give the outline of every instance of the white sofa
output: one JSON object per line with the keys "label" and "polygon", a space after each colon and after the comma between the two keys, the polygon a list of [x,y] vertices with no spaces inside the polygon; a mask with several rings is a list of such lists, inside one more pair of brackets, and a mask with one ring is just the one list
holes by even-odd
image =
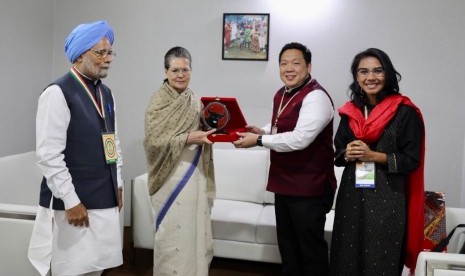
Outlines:
{"label": "white sofa", "polygon": [[35,151],[1,157],[0,158],[0,201],[0,275],[17,276],[28,276],[39,275],[29,261],[27,257],[27,253],[29,242],[33,227],[38,204],[40,183],[42,178],[42,174],[36,163]]}
{"label": "white sofa", "polygon": [[[220,257],[277,263],[282,262],[277,245],[274,208],[274,195],[266,190],[269,160],[269,152],[265,150],[254,150],[220,149],[214,148],[214,158],[216,185],[217,190],[211,214],[214,243],[214,256]],[[154,240],[153,235],[153,220],[154,216],[147,191],[147,173],[135,178],[132,182],[132,216],[133,244],[135,248],[153,249]],[[325,237],[330,245],[334,216],[334,210],[327,214]],[[337,178],[342,174],[342,168],[337,168]]]}
{"label": "white sofa", "polygon": [[[450,276],[455,275],[460,275],[465,276],[465,254],[457,254],[461,248],[465,241],[465,233],[463,228],[458,228],[452,237],[447,248],[448,253],[426,252],[421,252],[417,260],[415,275],[420,276],[433,275],[437,276],[444,275]],[[457,224],[465,224],[465,209],[459,208],[446,207],[446,232],[450,233]]]}
{"label": "white sofa", "polygon": [[[29,152],[2,157],[0,157],[0,266],[0,276],[32,276],[39,275],[28,259],[27,254],[29,243],[33,228],[35,216],[37,212],[39,198],[40,184],[43,176],[41,171],[37,164],[37,159],[34,151]],[[123,210],[120,214],[121,222],[121,230],[123,230]]]}

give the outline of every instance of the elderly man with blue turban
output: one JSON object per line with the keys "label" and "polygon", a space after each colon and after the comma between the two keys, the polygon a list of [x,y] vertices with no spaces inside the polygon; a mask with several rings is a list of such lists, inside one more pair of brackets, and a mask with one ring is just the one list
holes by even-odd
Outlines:
{"label": "elderly man with blue turban", "polygon": [[65,53],[72,65],[70,71],[50,84],[43,92],[39,99],[36,120],[36,150],[39,166],[43,173],[40,196],[39,208],[29,249],[29,258],[41,275],[46,275],[51,267],[52,275],[100,275],[105,269],[122,265],[122,244],[119,214],[122,204],[122,192],[123,184],[121,176],[122,161],[115,117],[115,105],[111,90],[100,81],[107,76],[110,64],[115,54],[112,49],[114,35],[111,27],[105,20],[78,25],[69,35],[65,42]]}

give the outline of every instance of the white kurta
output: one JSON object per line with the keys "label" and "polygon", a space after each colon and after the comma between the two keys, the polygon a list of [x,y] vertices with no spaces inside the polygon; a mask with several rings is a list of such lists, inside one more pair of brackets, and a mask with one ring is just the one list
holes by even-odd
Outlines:
{"label": "white kurta", "polygon": [[191,146],[184,149],[178,166],[171,174],[165,183],[151,198],[155,213],[155,224],[159,224],[155,234],[154,261],[153,276],[171,275],[194,276],[208,276],[208,268],[213,256],[213,243],[210,217],[211,205],[207,197],[206,182],[201,157],[196,166],[192,164],[199,146]]}
{"label": "white kurta", "polygon": [[52,259],[51,264],[53,275],[76,275],[118,266],[123,263],[122,254],[122,244],[119,220],[119,213],[118,206],[114,208],[95,210],[88,210],[89,220],[89,227],[76,227],[68,223],[65,211],[55,211],[53,228]]}
{"label": "white kurta", "polygon": [[[88,210],[89,220],[89,228],[70,226],[67,220],[65,211],[54,211],[39,207],[29,249],[28,257],[42,275],[46,274],[50,265],[50,257],[53,275],[75,275],[117,266],[122,264],[122,246],[119,213],[118,207],[106,209]],[[40,95],[36,120],[36,151],[39,166],[47,180],[47,184],[54,196],[63,200],[66,210],[75,206],[81,201],[75,191],[71,176],[64,160],[63,150],[66,146],[67,129],[70,121],[70,112],[63,94],[59,86],[53,84]],[[122,161],[116,123],[115,124],[116,145],[118,153],[117,172],[118,186],[122,187],[121,171]]]}

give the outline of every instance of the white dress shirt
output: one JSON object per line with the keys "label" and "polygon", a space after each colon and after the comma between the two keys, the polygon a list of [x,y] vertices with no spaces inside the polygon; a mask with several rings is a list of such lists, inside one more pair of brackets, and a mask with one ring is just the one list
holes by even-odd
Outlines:
{"label": "white dress shirt", "polygon": [[327,94],[321,90],[314,90],[314,91],[305,96],[303,100],[296,126],[293,131],[275,134],[271,134],[272,125],[269,123],[261,129],[266,133],[262,137],[262,143],[264,147],[280,152],[289,152],[303,149],[309,146],[334,117],[334,108]]}

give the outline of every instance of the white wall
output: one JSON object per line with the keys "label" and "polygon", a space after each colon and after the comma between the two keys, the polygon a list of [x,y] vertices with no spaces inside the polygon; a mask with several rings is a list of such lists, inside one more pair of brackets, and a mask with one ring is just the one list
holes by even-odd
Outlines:
{"label": "white wall", "polygon": [[53,32],[53,0],[0,0],[0,129],[0,156],[29,151],[35,147],[35,117],[38,96],[52,78],[52,56],[53,50],[52,46]]}
{"label": "white wall", "polygon": [[[64,0],[54,1],[55,15],[50,10],[50,1],[25,1],[0,0],[2,14],[7,13],[8,22],[31,17],[26,25],[18,23],[13,26],[14,48],[22,46],[28,36],[38,34],[43,43],[29,48],[24,47],[22,52],[30,52],[20,66],[10,55],[11,46],[4,46],[2,37],[0,54],[16,66],[14,72],[26,73],[18,75],[7,70],[0,75],[2,97],[11,89],[18,90],[15,80],[27,78],[30,94],[21,101],[0,102],[1,122],[22,105],[27,105],[26,113],[20,116],[21,124],[6,124],[12,129],[22,129],[23,137],[12,140],[10,133],[1,132],[0,155],[33,149],[33,122],[36,100],[30,93],[37,93],[51,80],[67,71],[70,66],[63,52],[63,41],[74,26],[85,21],[107,19],[115,30],[115,49],[117,53],[109,77],[104,81],[113,89],[118,105],[119,129],[125,158],[124,177],[127,181],[145,171],[145,157],[142,146],[144,131],[143,121],[146,105],[153,91],[157,90],[163,79],[163,56],[168,49],[177,45],[187,47],[193,56],[193,73],[191,88],[198,94],[204,96],[236,96],[249,123],[260,125],[269,122],[272,95],[283,84],[279,81],[277,55],[286,42],[297,41],[309,46],[313,54],[313,75],[331,94],[336,106],[340,106],[348,99],[346,91],[350,81],[349,66],[355,54],[369,47],[379,47],[387,52],[402,75],[401,90],[422,109],[426,125],[427,143],[425,179],[427,189],[446,192],[448,206],[465,206],[464,197],[464,130],[462,105],[465,101],[462,82],[465,65],[465,38],[463,34],[465,27],[465,3],[461,0],[381,0],[377,1],[363,0],[293,0],[281,1],[259,0],[220,0],[124,1],[120,0],[80,1]],[[270,61],[225,61],[221,60],[222,16],[226,12],[270,13]],[[4,4],[15,3],[12,8],[17,15],[5,11]],[[36,78],[37,68],[43,68],[44,77]],[[32,2],[35,14],[22,8],[30,7]],[[49,45],[50,35],[53,26],[53,45]],[[53,78],[48,75],[53,60]],[[340,120],[336,116],[335,129]],[[6,30],[1,23],[2,35]],[[49,49],[54,49],[51,57]]]}

